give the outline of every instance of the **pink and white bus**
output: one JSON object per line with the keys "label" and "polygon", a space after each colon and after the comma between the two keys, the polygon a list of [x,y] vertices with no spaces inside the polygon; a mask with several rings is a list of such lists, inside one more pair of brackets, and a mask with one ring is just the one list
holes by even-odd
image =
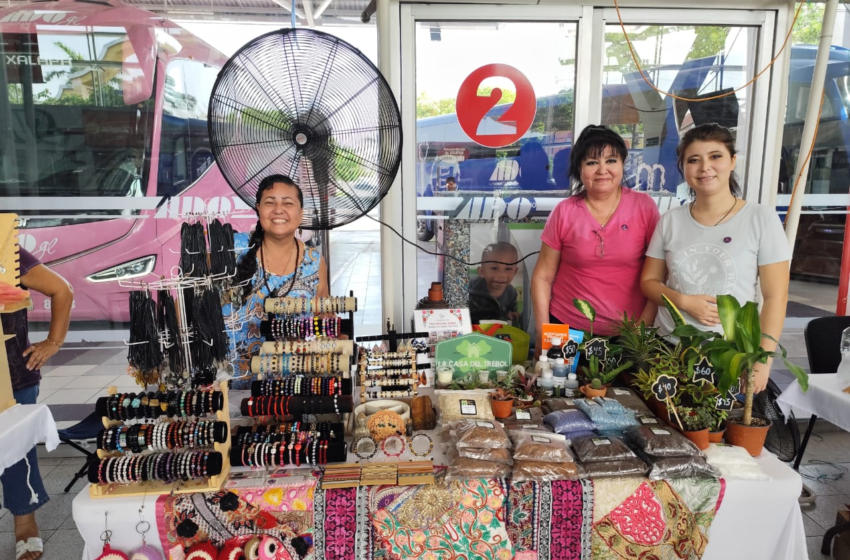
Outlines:
{"label": "pink and white bus", "polygon": [[[190,212],[232,212],[253,215],[228,186],[214,162],[208,141],[207,108],[214,82],[227,57],[169,20],[113,0],[41,2],[0,10],[0,54],[5,62],[0,77],[0,211],[18,213],[23,220],[20,244],[72,283],[76,294],[73,321],[128,321],[127,289],[119,286],[119,279],[154,280],[156,275],[169,275],[178,258],[181,217]],[[48,301],[34,293],[33,321],[49,320]],[[235,229],[243,230],[254,222],[250,220],[232,220]]]}

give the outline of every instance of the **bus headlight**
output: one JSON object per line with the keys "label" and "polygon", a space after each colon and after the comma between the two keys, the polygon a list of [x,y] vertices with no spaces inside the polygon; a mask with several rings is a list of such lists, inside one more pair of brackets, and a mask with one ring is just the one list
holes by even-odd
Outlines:
{"label": "bus headlight", "polygon": [[156,260],[156,255],[151,255],[120,264],[87,276],[87,280],[94,282],[103,282],[132,279],[144,276],[152,272],[155,266]]}

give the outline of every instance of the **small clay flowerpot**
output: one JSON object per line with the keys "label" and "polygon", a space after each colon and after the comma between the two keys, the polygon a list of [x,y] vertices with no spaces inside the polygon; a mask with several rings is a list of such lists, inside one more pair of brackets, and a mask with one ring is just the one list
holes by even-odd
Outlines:
{"label": "small clay flowerpot", "polygon": [[726,430],[725,427],[717,431],[709,431],[709,443],[723,443],[723,438]]}
{"label": "small clay flowerpot", "polygon": [[709,431],[706,427],[706,429],[695,431],[682,431],[683,435],[697,446],[699,450],[704,450],[708,448],[709,444]]}
{"label": "small clay flowerpot", "polygon": [[580,387],[580,391],[588,398],[601,397],[605,397],[607,393],[607,389],[604,385],[602,389],[594,389],[588,384]]}
{"label": "small clay flowerpot", "polygon": [[501,418],[501,419],[510,417],[512,413],[513,404],[514,400],[495,400],[491,399],[491,406],[493,414],[496,418]]}
{"label": "small clay flowerpot", "polygon": [[728,419],[726,423],[726,443],[744,448],[749,452],[751,456],[756,457],[761,454],[767,434],[772,424],[770,420],[757,414],[753,414],[753,418],[759,418],[768,424],[764,426],[746,426],[741,423],[739,419]]}

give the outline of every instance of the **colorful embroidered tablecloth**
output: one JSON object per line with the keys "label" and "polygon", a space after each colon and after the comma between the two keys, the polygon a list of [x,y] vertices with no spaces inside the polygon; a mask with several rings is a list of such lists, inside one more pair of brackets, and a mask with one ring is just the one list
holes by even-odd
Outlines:
{"label": "colorful embroidered tablecloth", "polygon": [[308,544],[312,543],[315,479],[310,479],[302,482],[277,485],[265,488],[232,489],[215,492],[159,496],[156,506],[157,524],[163,549],[167,551],[176,545],[187,547],[207,539],[219,548],[230,538],[241,535],[268,534],[280,539],[294,558],[298,558],[290,542],[294,538],[303,537]]}
{"label": "colorful embroidered tablecloth", "polygon": [[591,548],[593,560],[612,560],[642,558],[657,560],[700,560],[708,543],[708,530],[722,499],[723,482],[712,479],[680,479],[672,481],[651,481],[633,478],[629,479],[595,480],[595,502]]}
{"label": "colorful embroidered tablecloth", "polygon": [[496,478],[446,482],[440,473],[434,485],[402,487],[384,486],[318,491],[314,480],[262,489],[235,489],[227,491],[159,497],[156,518],[164,551],[177,545],[186,546],[208,539],[218,546],[234,536],[262,533],[280,538],[293,558],[299,558],[292,540],[300,538],[313,546],[303,558],[311,560],[387,560],[418,559],[427,560],[480,559],[503,560],[615,560],[639,558],[658,560],[698,560],[706,549],[708,529],[721,502],[724,488],[722,481],[707,479],[686,479],[654,482],[640,478],[512,483]]}

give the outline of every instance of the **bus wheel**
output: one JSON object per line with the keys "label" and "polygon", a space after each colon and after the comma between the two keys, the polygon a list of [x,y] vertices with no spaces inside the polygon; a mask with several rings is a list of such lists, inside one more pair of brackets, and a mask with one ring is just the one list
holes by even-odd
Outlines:
{"label": "bus wheel", "polygon": [[434,237],[434,233],[432,229],[428,227],[428,224],[426,220],[417,220],[417,237],[419,241],[430,241]]}

